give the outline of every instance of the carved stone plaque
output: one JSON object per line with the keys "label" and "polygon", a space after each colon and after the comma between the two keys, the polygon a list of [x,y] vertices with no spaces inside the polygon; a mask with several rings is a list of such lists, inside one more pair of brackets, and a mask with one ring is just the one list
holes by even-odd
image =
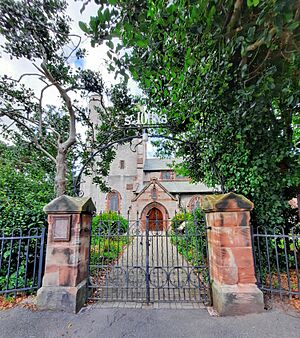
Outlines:
{"label": "carved stone plaque", "polygon": [[52,231],[53,236],[53,238],[52,236],[53,241],[70,241],[70,235],[71,219],[71,215],[68,215],[64,216],[58,216],[54,218],[53,227],[53,233]]}

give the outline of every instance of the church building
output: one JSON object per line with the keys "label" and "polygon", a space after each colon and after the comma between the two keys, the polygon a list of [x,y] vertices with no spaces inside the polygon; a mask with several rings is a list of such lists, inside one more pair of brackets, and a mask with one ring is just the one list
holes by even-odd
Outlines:
{"label": "church building", "polygon": [[[118,212],[123,216],[132,220],[141,219],[144,224],[147,215],[150,220],[149,227],[155,227],[154,222],[150,221],[155,218],[159,220],[159,228],[167,228],[168,220],[183,209],[192,210],[196,207],[203,196],[207,194],[212,194],[215,190],[201,183],[193,184],[188,177],[178,176],[172,168],[172,163],[179,160],[169,159],[147,158],[147,143],[136,140],[133,148],[128,144],[117,146],[117,154],[111,165],[109,175],[106,179],[107,185],[111,188],[111,192],[105,193],[101,192],[98,186],[92,182],[92,177],[84,176],[81,188],[86,196],[91,196],[96,206],[98,212],[111,210]],[[94,118],[94,123],[98,122]]]}

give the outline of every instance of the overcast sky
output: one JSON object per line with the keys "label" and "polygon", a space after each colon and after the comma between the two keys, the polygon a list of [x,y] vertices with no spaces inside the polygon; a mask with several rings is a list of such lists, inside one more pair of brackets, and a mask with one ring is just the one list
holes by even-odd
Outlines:
{"label": "overcast sky", "polygon": [[[71,65],[74,67],[80,67],[85,69],[89,69],[100,72],[104,81],[105,85],[109,87],[110,85],[118,82],[119,81],[114,79],[114,74],[108,72],[105,62],[108,58],[107,55],[108,47],[104,44],[95,48],[91,47],[89,40],[80,29],[78,25],[79,21],[87,22],[88,24],[90,16],[96,15],[98,8],[92,0],[83,12],[84,13],[79,13],[83,2],[70,0],[67,13],[73,21],[71,24],[72,33],[82,36],[81,48],[85,48],[87,51],[87,55],[83,61],[82,60],[78,61],[75,57],[70,60]],[[9,56],[1,51],[0,66],[0,71],[1,75],[5,74],[16,79],[23,73],[35,73],[35,69],[29,61],[25,59],[16,59],[10,60]],[[55,105],[60,103],[59,102],[57,90],[53,87],[46,90],[43,103]],[[42,87],[42,83],[37,78],[31,77],[25,77],[23,83],[29,85],[33,89],[39,92]],[[132,93],[136,94],[140,92],[136,83],[130,79],[129,82],[129,87]],[[149,156],[153,156],[153,148],[150,143],[148,152]],[[88,101],[86,100],[84,104],[88,105]]]}

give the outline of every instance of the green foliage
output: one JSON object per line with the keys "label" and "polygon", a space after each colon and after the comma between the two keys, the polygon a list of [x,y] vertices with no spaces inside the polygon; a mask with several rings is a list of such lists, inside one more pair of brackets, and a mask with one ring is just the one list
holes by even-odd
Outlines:
{"label": "green foliage", "polygon": [[111,235],[122,234],[126,233],[126,232],[128,228],[128,220],[123,217],[119,214],[115,212],[111,211],[107,211],[109,212],[104,212],[100,214],[93,217],[92,224],[93,233],[97,234],[98,233]]}
{"label": "green foliage", "polygon": [[[90,258],[90,264],[92,265],[101,262],[102,265],[107,265],[112,263],[118,258],[125,248],[129,241],[127,237],[121,236],[114,237],[105,239],[104,237],[95,238],[91,245]],[[93,271],[91,271],[91,275],[93,275]]]}
{"label": "green foliage", "polygon": [[[3,50],[11,60],[24,58],[31,63],[33,72],[21,73],[15,78],[10,74],[0,75],[0,118],[0,130],[9,136],[9,141],[15,141],[15,133],[22,142],[30,143],[40,152],[40,156],[47,157],[52,161],[48,163],[56,169],[56,176],[54,182],[56,192],[58,196],[70,191],[67,186],[70,170],[70,164],[78,163],[90,150],[85,142],[81,142],[80,136],[76,134],[76,125],[79,124],[91,134],[94,132],[87,107],[81,105],[79,99],[91,93],[97,95],[101,98],[104,92],[104,85],[100,73],[74,67],[74,58],[80,59],[85,56],[85,50],[80,48],[81,37],[70,33],[70,18],[66,15],[67,1],[61,0],[35,0],[31,1],[19,0],[5,0],[0,2],[0,10],[2,14],[0,20],[0,33],[3,43]],[[48,92],[49,88],[56,90],[60,100],[56,107],[47,105],[44,99]],[[29,78],[36,79],[30,83]],[[73,147],[77,142],[77,148]]]}
{"label": "green foliage", "polygon": [[[297,270],[300,260],[300,250],[299,225],[290,230],[285,230],[281,228],[271,228],[259,227],[254,233],[254,253],[256,261],[256,270],[258,281],[264,287],[276,289],[284,289],[287,291],[297,291]],[[295,285],[292,284],[296,281]]]}
{"label": "green foliage", "polygon": [[128,227],[128,221],[123,217],[115,212],[110,211],[99,214],[93,217],[92,222],[91,254],[90,263],[91,265],[95,264],[99,264],[100,261],[102,265],[106,265],[115,261],[120,255],[124,249],[126,245],[130,243],[130,237],[126,234]]}
{"label": "green foliage", "polygon": [[2,0],[0,3],[0,12],[4,14],[0,18],[0,34],[5,35],[7,40],[4,44],[5,51],[13,56],[18,58],[25,57],[30,60],[37,58],[43,59],[46,56],[49,60],[55,57],[56,52],[65,45],[68,40],[68,35],[70,30],[69,25],[70,18],[64,14],[67,6],[67,2],[62,0],[44,0],[42,4],[39,0],[32,0],[29,2],[25,0],[12,1],[10,0]]}
{"label": "green foliage", "polygon": [[48,160],[39,159],[38,154],[33,148],[7,146],[3,143],[0,143],[0,216],[0,229],[7,234],[14,229],[26,230],[32,228],[41,227],[46,225],[46,216],[42,208],[54,198],[53,180],[54,174],[53,170],[49,169],[49,164]]}
{"label": "green foliage", "polygon": [[286,224],[287,200],[299,192],[300,181],[299,138],[299,105],[300,31],[297,4],[293,1],[280,0],[270,1],[198,1],[194,2],[177,0],[167,3],[161,0],[141,2],[118,0],[113,7],[108,7],[108,1],[101,1],[97,16],[92,17],[88,30],[94,45],[117,36],[121,41],[118,48],[109,43],[112,63],[116,74],[131,73],[134,79],[138,81],[147,98],[147,105],[159,114],[167,114],[169,123],[167,133],[185,142],[175,144],[169,140],[160,143],[159,153],[164,156],[172,153],[184,159],[183,164],[189,175],[196,181],[202,181],[210,186],[220,186],[223,192],[234,191],[245,195],[255,203],[252,222],[273,225]]}
{"label": "green foliage", "polygon": [[177,214],[172,218],[171,223],[171,243],[177,246],[178,251],[192,266],[196,267],[205,266],[207,258],[207,253],[206,249],[207,241],[205,224],[203,212],[199,209],[195,209],[193,213],[189,212],[182,212]]}
{"label": "green foliage", "polygon": [[[47,225],[46,216],[42,208],[54,198],[54,191],[53,186],[54,172],[47,159],[39,158],[39,155],[34,148],[20,143],[18,147],[6,145],[0,141],[0,236],[24,236],[29,234],[34,235]],[[0,282],[0,289],[14,289],[17,284],[19,288],[30,286],[33,281],[33,269],[35,257],[35,247],[39,248],[39,244],[35,238],[30,240],[15,241],[4,240],[2,244],[0,256],[2,257]],[[25,286],[25,275],[27,280]],[[38,264],[38,258],[35,263]],[[26,266],[26,258],[28,262]]]}
{"label": "green foliage", "polygon": [[171,223],[171,228],[174,230],[176,230],[183,222],[188,221],[189,224],[192,220],[193,222],[193,215],[194,214],[185,212],[181,212],[179,213],[178,213],[172,218]]}

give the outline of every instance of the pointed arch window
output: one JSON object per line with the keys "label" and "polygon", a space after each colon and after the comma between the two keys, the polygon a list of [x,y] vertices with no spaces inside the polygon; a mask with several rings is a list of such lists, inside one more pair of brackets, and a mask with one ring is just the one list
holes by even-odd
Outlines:
{"label": "pointed arch window", "polygon": [[107,205],[107,210],[113,211],[117,212],[120,211],[120,204],[121,198],[120,194],[116,191],[111,191],[107,196],[107,202],[106,207]]}
{"label": "pointed arch window", "polygon": [[199,196],[193,196],[190,201],[188,205],[188,209],[191,211],[195,211],[193,210],[200,208],[200,204],[202,197],[202,196],[197,195]]}

